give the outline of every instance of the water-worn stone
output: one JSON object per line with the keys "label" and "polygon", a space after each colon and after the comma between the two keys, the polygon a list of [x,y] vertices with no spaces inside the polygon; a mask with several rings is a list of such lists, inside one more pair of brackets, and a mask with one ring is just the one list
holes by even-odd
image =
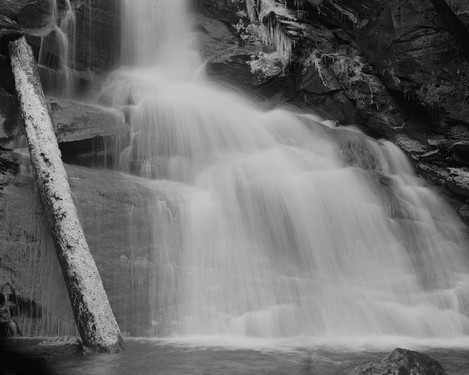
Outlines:
{"label": "water-worn stone", "polygon": [[397,348],[380,361],[368,362],[353,370],[349,375],[411,375],[446,375],[446,373],[440,364],[435,360],[424,354],[404,349]]}

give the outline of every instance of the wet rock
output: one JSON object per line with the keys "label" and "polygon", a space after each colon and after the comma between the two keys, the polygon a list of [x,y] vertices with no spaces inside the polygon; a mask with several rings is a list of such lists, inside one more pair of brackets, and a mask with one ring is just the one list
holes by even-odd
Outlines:
{"label": "wet rock", "polygon": [[[123,330],[137,336],[144,336],[152,326],[148,303],[150,273],[159,267],[153,253],[156,246],[165,246],[175,257],[178,252],[170,250],[182,246],[173,242],[182,236],[169,232],[178,230],[174,222],[178,217],[178,206],[182,202],[175,186],[163,182],[149,181],[106,170],[91,169],[65,165],[75,201],[88,243],[96,262],[114,312]],[[12,318],[16,320],[23,334],[28,335],[64,334],[72,335],[77,334],[74,321],[55,251],[48,223],[44,220],[44,213],[35,191],[33,178],[27,173],[3,173],[0,169],[0,178],[5,178],[0,192],[0,286],[8,283],[15,288],[17,309],[12,310]],[[160,215],[158,229],[146,224],[156,215]],[[26,170],[28,165],[18,166],[21,157],[17,156],[17,166],[13,169]],[[61,330],[54,332],[53,327]],[[7,157],[6,164],[11,163]]]}
{"label": "wet rock", "polygon": [[[109,0],[71,0],[75,12],[76,22],[76,37],[74,70],[79,78],[85,80],[93,80],[93,75],[89,72],[103,73],[109,70],[117,62],[120,35],[119,24],[120,20],[119,1]],[[55,69],[57,61],[60,56],[59,45],[56,34],[53,29],[54,21],[51,17],[51,8],[48,0],[42,0],[38,2],[32,2],[19,11],[22,20],[20,27],[23,31],[29,34],[28,41],[38,52],[41,47],[45,63],[50,68]],[[59,20],[55,20],[60,24],[60,20],[64,15],[65,9],[59,2]],[[40,38],[44,36],[45,44]]]}
{"label": "wet rock", "polygon": [[102,159],[106,156],[102,154],[105,147],[106,140],[113,136],[125,135],[129,133],[130,127],[125,124],[124,114],[120,111],[114,109],[103,107],[56,98],[50,98],[49,102],[51,117],[62,154],[62,157],[65,162],[74,162],[89,165],[95,164],[102,165]]}
{"label": "wet rock", "polygon": [[86,71],[90,70],[99,73],[103,73],[111,69],[118,62],[120,37],[120,2],[113,0],[74,0],[73,3],[76,13],[77,27],[77,33],[80,37],[77,40],[76,50],[77,54],[76,59],[76,69],[82,71]]}
{"label": "wet rock", "polygon": [[15,320],[14,320],[9,317],[5,319],[2,313],[0,311],[1,316],[0,317],[0,337],[18,337],[22,336],[20,331],[18,325]]}
{"label": "wet rock", "polygon": [[129,132],[129,128],[125,123],[123,112],[110,108],[103,107],[56,98],[49,98],[49,103],[52,121],[54,126],[58,142],[61,143],[73,142],[96,137],[104,137],[112,135],[126,134]]}
{"label": "wet rock", "polygon": [[81,353],[83,350],[83,346],[81,340],[76,337],[56,337],[41,342],[35,346],[30,349],[37,356],[43,356],[47,359],[53,356],[63,355],[77,353]]}
{"label": "wet rock", "polygon": [[40,1],[36,1],[30,2],[20,9],[18,13],[18,19],[19,27],[23,30],[34,35],[38,35],[42,34],[52,27],[53,22],[50,2],[47,0],[42,0]]}
{"label": "wet rock", "polygon": [[0,104],[1,102],[0,111],[0,146],[5,147],[11,146],[15,139],[21,132],[21,128],[22,122],[18,104],[16,96],[6,91],[0,87]]}
{"label": "wet rock", "polygon": [[[9,294],[9,299],[2,302],[8,309],[9,318],[16,316],[19,310],[27,306],[27,301],[39,298],[39,292],[30,286],[30,278],[37,276],[40,272],[39,258],[36,251],[43,246],[53,246],[52,241],[43,238],[43,232],[48,230],[43,218],[43,212],[36,198],[32,178],[21,174],[22,164],[22,155],[7,151],[0,151],[0,220],[1,224],[0,229],[0,279],[1,295],[5,298],[5,286],[8,285],[13,292]],[[16,302],[14,307],[6,304]],[[19,295],[25,298],[19,299]]]}
{"label": "wet rock", "polygon": [[368,362],[353,370],[349,375],[387,375],[391,374],[396,375],[445,375],[446,373],[440,364],[435,360],[424,354],[404,349],[397,348],[382,360],[373,362]]}

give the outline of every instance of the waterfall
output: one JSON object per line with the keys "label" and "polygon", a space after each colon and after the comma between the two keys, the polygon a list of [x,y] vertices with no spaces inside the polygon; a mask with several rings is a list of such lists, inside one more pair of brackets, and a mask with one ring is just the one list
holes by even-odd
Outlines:
{"label": "waterfall", "polygon": [[147,329],[138,333],[148,336],[176,336],[213,335],[231,337],[290,338],[300,336],[333,338],[352,337],[406,336],[421,338],[453,338],[469,335],[469,277],[467,240],[464,227],[442,200],[417,177],[405,155],[390,142],[373,140],[353,129],[337,128],[316,116],[283,109],[265,112],[245,98],[207,81],[200,72],[201,60],[193,48],[190,19],[185,0],[122,0],[123,18],[123,68],[112,74],[101,96],[127,113],[132,132],[130,138],[117,138],[112,146],[116,169],[150,179],[163,181],[182,197],[182,203],[170,209],[172,230],[162,231],[168,224],[156,210],[149,223],[155,227],[154,243],[151,249],[149,278]]}
{"label": "waterfall", "polygon": [[[187,0],[122,0],[122,67],[110,75],[99,99],[124,111],[131,130],[130,136],[115,137],[108,146],[113,154],[108,166],[124,174],[69,167],[72,188],[89,189],[75,194],[85,231],[121,327],[128,335],[185,339],[201,337],[236,339],[274,339],[318,341],[332,339],[368,340],[375,342],[384,337],[406,337],[420,340],[459,339],[469,336],[469,267],[467,230],[448,205],[418,178],[404,153],[390,142],[373,140],[352,127],[339,127],[314,115],[281,108],[266,112],[246,97],[205,79],[202,58],[198,55]],[[35,271],[41,275],[36,292],[44,309],[42,322],[22,323],[22,330],[39,334],[74,334],[72,315],[66,303],[64,288],[59,289],[50,253]],[[71,6],[55,29],[69,35],[73,34]],[[64,40],[62,62],[72,61],[73,51]],[[52,248],[49,239],[39,236],[38,246]],[[105,231],[118,225],[118,234]]]}
{"label": "waterfall", "polygon": [[[200,72],[201,60],[192,47],[189,18],[184,0],[122,0],[123,18],[123,68],[113,73],[102,95],[127,113],[133,131],[130,139],[117,139],[112,147],[117,169],[150,179],[163,180],[183,197],[181,205],[171,208],[177,230],[161,234],[161,214],[155,215],[150,223],[159,231],[150,255],[149,323],[143,334],[149,336],[219,335],[234,337],[288,338],[300,336],[315,337],[351,337],[406,336],[422,338],[460,337],[469,334],[469,294],[468,255],[464,227],[442,200],[416,177],[403,152],[389,142],[373,140],[353,130],[333,127],[318,117],[281,109],[268,112],[261,110],[247,99],[205,80]],[[178,248],[167,249],[161,237],[177,235]]]}
{"label": "waterfall", "polygon": [[[41,40],[38,59],[38,63],[40,67],[52,68],[57,70],[57,76],[48,77],[47,86],[52,89],[55,93],[65,96],[70,96],[74,91],[76,82],[76,78],[74,70],[75,61],[76,29],[76,20],[75,13],[70,0],[65,0],[61,4],[56,0],[52,0],[50,4],[51,10],[50,24],[46,31],[46,34],[41,36]],[[50,54],[50,50],[56,51],[57,57],[51,58]]]}

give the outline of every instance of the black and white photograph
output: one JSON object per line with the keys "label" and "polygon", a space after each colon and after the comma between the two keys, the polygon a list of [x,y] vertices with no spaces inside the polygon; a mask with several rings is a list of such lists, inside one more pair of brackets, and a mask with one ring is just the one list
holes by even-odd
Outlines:
{"label": "black and white photograph", "polygon": [[0,375],[469,375],[469,0],[0,0]]}

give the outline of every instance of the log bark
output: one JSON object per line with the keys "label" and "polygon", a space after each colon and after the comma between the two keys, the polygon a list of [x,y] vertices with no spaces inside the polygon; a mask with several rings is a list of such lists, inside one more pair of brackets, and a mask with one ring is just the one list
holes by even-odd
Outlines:
{"label": "log bark", "polygon": [[41,200],[46,210],[51,225],[57,253],[64,277],[78,329],[85,347],[98,352],[117,352],[123,350],[123,342],[119,327],[115,319],[94,260],[89,250],[74,204],[49,113],[32,51],[23,36],[9,43],[11,63],[25,127],[34,175]]}

